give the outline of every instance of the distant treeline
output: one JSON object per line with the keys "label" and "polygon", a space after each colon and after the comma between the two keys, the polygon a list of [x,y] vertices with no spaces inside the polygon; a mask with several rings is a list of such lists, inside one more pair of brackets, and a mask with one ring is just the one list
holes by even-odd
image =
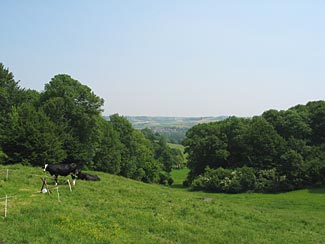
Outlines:
{"label": "distant treeline", "polygon": [[218,192],[229,192],[234,193],[247,191],[268,192],[284,191],[318,185],[325,183],[325,101],[315,101],[302,105],[298,105],[285,111],[269,110],[258,116],[251,118],[243,118],[231,117],[222,121],[213,123],[196,125],[187,132],[184,142],[189,161],[188,166],[191,170],[186,183],[194,188]]}
{"label": "distant treeline", "polygon": [[163,127],[151,127],[150,129],[155,133],[156,133],[166,138],[167,142],[177,144],[181,144],[182,142],[185,138],[186,132],[187,132],[189,128],[171,127],[167,127],[161,128]]}
{"label": "distant treeline", "polygon": [[76,163],[89,169],[99,170],[147,182],[173,183],[168,174],[174,166],[179,165],[181,152],[169,149],[165,140],[150,140],[150,135],[146,137],[141,131],[134,129],[127,119],[116,114],[109,117],[109,122],[101,114],[104,101],[93,93],[90,88],[82,84],[78,81],[65,74],[60,74],[53,77],[49,83],[45,84],[44,91],[40,92],[33,90],[21,88],[11,72],[0,63],[0,164],[7,164],[19,163],[25,165],[40,166],[45,164],[62,163]]}

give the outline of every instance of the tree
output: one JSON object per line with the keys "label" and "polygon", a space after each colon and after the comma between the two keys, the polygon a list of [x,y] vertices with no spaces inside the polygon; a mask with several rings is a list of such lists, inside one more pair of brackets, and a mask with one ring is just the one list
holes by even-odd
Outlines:
{"label": "tree", "polygon": [[189,177],[190,181],[194,179],[198,175],[202,174],[207,166],[214,168],[222,167],[227,165],[227,161],[230,154],[228,150],[227,136],[221,129],[220,122],[213,122],[215,123],[204,124],[200,124],[193,127],[186,133],[187,138],[183,142],[184,147],[185,145],[185,150],[188,154],[188,166],[191,171]]}
{"label": "tree", "polygon": [[125,118],[116,114],[110,116],[110,122],[114,129],[118,134],[120,140],[122,144],[121,155],[121,170],[120,174],[125,177],[132,178],[138,180],[142,180],[148,182],[156,181],[158,177],[159,172],[161,171],[161,167],[160,163],[155,160],[152,146],[149,140],[145,137],[143,133],[134,129],[129,121]]}
{"label": "tree", "polygon": [[285,129],[283,128],[284,124],[283,111],[279,111],[272,109],[270,110],[268,110],[263,113],[262,116],[268,123],[272,125],[275,130],[276,130],[279,135],[283,135],[285,133],[284,131]]}
{"label": "tree", "polygon": [[304,138],[308,135],[310,135],[310,129],[303,119],[296,110],[291,109],[286,111],[269,110],[263,113],[262,117],[268,121],[274,128],[277,132],[280,135],[284,138],[287,139],[290,137],[299,138],[303,137]]}
{"label": "tree", "polygon": [[185,167],[186,165],[186,160],[183,153],[180,149],[174,148],[169,148],[171,149],[172,161],[172,166],[175,168],[180,169]]}
{"label": "tree", "polygon": [[154,144],[155,152],[155,159],[156,159],[163,164],[163,170],[167,172],[171,172],[173,163],[172,160],[173,160],[172,157],[171,150],[167,145],[167,141],[165,137],[161,137],[158,142]]}
{"label": "tree", "polygon": [[141,131],[145,136],[148,139],[152,142],[154,142],[158,140],[159,140],[160,136],[161,137],[159,133],[155,133],[149,128],[144,128],[146,129],[142,129]]}
{"label": "tree", "polygon": [[73,79],[68,75],[61,74],[54,77],[52,79],[49,83],[45,85],[45,89],[41,96],[40,102],[44,110],[54,123],[56,123],[60,126],[61,130],[58,131],[64,140],[64,144],[63,147],[67,154],[66,162],[79,162],[84,164],[91,162],[95,155],[96,151],[96,119],[101,113],[101,107],[104,101],[93,93],[90,88]]}
{"label": "tree", "polygon": [[182,151],[177,148],[172,148],[168,145],[166,137],[161,135],[158,133],[154,133],[151,129],[147,128],[140,131],[145,135],[145,137],[151,142],[154,152],[154,158],[160,162],[163,166],[163,170],[167,172],[167,174],[170,173],[173,167],[180,168],[184,167],[185,161]]}
{"label": "tree", "polygon": [[25,103],[17,107],[13,108],[9,116],[9,126],[6,130],[3,146],[4,151],[8,157],[7,162],[10,163],[25,163],[33,165],[44,165],[44,163],[50,163],[59,162],[66,157],[64,150],[62,150],[62,145],[63,141],[56,135],[57,128],[56,124],[51,121],[42,110],[38,110],[32,105],[28,103]]}
{"label": "tree", "polygon": [[299,173],[302,171],[303,163],[303,158],[300,154],[293,150],[290,150],[286,152],[281,156],[281,162],[278,168],[280,174],[285,175],[291,179],[298,177]]}
{"label": "tree", "polygon": [[0,65],[0,141],[1,143],[3,139],[3,135],[7,129],[10,125],[8,119],[9,121],[9,115],[14,105],[18,105],[20,100],[20,96],[22,91],[18,84],[20,83],[16,81],[15,82],[13,73],[8,70],[10,69],[5,68],[3,64],[1,62]]}
{"label": "tree", "polygon": [[291,190],[296,189],[301,187],[305,178],[303,175],[303,166],[304,162],[303,158],[300,154],[293,150],[289,150],[281,156],[281,162],[277,169],[280,175],[285,177],[285,179],[280,182],[280,189],[283,190]]}
{"label": "tree", "polygon": [[0,63],[0,110],[1,118],[2,118],[11,111],[11,107],[20,103],[22,90],[19,85],[19,82],[15,81],[13,73],[8,70],[10,69],[6,69],[2,63]]}
{"label": "tree", "polygon": [[121,171],[121,151],[122,145],[118,137],[118,133],[114,130],[110,123],[102,117],[98,117],[96,125],[97,129],[97,135],[98,139],[95,156],[93,160],[94,164],[94,169],[115,174],[119,174]]}
{"label": "tree", "polygon": [[323,101],[318,101],[316,102],[310,102],[306,105],[309,110],[310,118],[310,126],[312,130],[312,134],[313,142],[316,145],[325,144],[325,102]]}
{"label": "tree", "polygon": [[262,117],[255,116],[252,119],[247,132],[246,136],[247,145],[249,145],[247,153],[248,161],[247,166],[253,167],[259,169],[271,169],[277,166],[279,162],[280,157],[283,153],[285,149],[285,142],[281,136],[276,132],[272,125],[271,125]]}
{"label": "tree", "polygon": [[241,167],[247,164],[249,156],[248,151],[249,145],[247,139],[248,132],[250,121],[250,119],[238,118],[233,116],[221,121],[220,120],[220,125],[227,138],[229,155],[226,166],[232,168]]}
{"label": "tree", "polygon": [[118,115],[118,114],[114,114],[110,116],[110,123],[115,131],[118,133],[119,139],[120,140],[122,144],[121,153],[121,159],[122,163],[125,162],[123,163],[130,161],[132,152],[131,147],[132,134],[133,130],[131,123],[126,119],[123,117]]}

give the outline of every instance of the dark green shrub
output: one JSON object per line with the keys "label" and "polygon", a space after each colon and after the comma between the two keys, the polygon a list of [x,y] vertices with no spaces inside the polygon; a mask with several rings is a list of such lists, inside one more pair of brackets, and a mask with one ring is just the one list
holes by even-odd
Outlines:
{"label": "dark green shrub", "polygon": [[170,177],[169,173],[168,173],[164,171],[163,171],[159,173],[159,184],[166,185],[170,185],[168,186],[172,185],[173,181],[174,180]]}
{"label": "dark green shrub", "polygon": [[168,180],[168,185],[171,186],[174,182],[174,180],[170,177]]}
{"label": "dark green shrub", "polygon": [[251,191],[255,190],[256,184],[256,179],[255,172],[254,168],[243,166],[245,167],[239,168],[237,169],[239,174],[239,180],[241,187],[241,191],[245,192],[246,191]]}
{"label": "dark green shrub", "polygon": [[212,169],[207,167],[203,175],[200,175],[193,180],[192,187],[198,190],[203,190],[215,192],[232,193],[238,193],[248,191],[248,190],[253,191],[255,188],[256,177],[254,173],[254,169],[247,167],[240,168],[233,170],[229,169],[225,169],[221,167],[216,169]]}
{"label": "dark green shrub", "polygon": [[255,190],[258,192],[275,192],[277,188],[277,182],[276,169],[271,169],[267,170],[260,170],[257,172],[256,185]]}
{"label": "dark green shrub", "polygon": [[315,159],[308,162],[307,163],[304,170],[305,172],[305,181],[310,185],[318,185],[325,184],[325,161],[317,159]]}

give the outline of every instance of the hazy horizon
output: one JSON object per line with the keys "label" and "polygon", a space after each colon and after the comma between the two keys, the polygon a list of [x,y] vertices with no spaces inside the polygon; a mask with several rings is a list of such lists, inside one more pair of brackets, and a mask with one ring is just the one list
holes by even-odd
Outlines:
{"label": "hazy horizon", "polygon": [[[158,118],[214,118],[229,117],[228,115],[212,116],[161,116],[157,115],[159,116],[142,115],[123,115],[121,116],[130,117],[141,117]],[[111,115],[104,115],[104,117],[109,116]]]}
{"label": "hazy horizon", "polygon": [[269,109],[283,110],[299,104],[305,104],[309,101],[324,100],[325,80],[325,1],[247,1],[181,0],[151,1],[147,0],[121,1],[63,1],[47,2],[32,0],[30,1],[1,1],[2,13],[0,47],[0,61],[13,72],[22,87],[41,91],[54,75],[64,73],[68,74],[91,88],[94,93],[105,100],[103,116],[116,113],[126,116],[197,117],[205,117],[232,116],[249,117],[260,114]]}

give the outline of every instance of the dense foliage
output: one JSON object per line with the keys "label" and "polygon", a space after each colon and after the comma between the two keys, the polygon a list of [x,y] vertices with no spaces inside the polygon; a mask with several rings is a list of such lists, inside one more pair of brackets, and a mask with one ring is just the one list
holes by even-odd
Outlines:
{"label": "dense foliage", "polygon": [[189,129],[185,127],[153,127],[151,128],[154,132],[158,133],[166,138],[167,142],[177,144],[181,144],[184,139],[185,139],[186,131]]}
{"label": "dense foliage", "polygon": [[0,164],[21,163],[25,165],[39,166],[45,164],[74,162],[85,168],[99,170],[147,182],[164,182],[170,171],[171,158],[166,158],[163,151],[159,157],[153,143],[140,131],[135,130],[127,119],[116,114],[111,116],[107,121],[101,114],[104,101],[92,92],[90,88],[82,84],[78,81],[65,74],[60,74],[53,77],[50,82],[46,84],[43,92],[38,92],[34,90],[28,90],[21,88],[11,72],[0,63]]}
{"label": "dense foliage", "polygon": [[151,141],[154,151],[154,157],[161,162],[162,162],[164,170],[167,172],[171,172],[172,168],[179,169],[184,168],[186,164],[186,161],[184,156],[180,149],[171,147],[168,143],[168,139],[165,136],[158,133],[154,133],[151,129],[147,128],[144,129],[140,131]]}
{"label": "dense foliage", "polygon": [[258,116],[251,118],[243,118],[231,117],[225,120],[207,124],[201,124],[193,127],[187,133],[187,137],[183,142],[189,157],[188,165],[191,171],[185,184],[191,185],[195,188],[219,192],[229,192],[233,193],[246,191],[273,192],[292,190],[312,185],[325,184],[325,101],[316,101],[293,107],[285,111],[269,110]]}
{"label": "dense foliage", "polygon": [[150,128],[146,128],[141,130],[142,132],[151,143],[154,151],[154,158],[158,161],[162,163],[162,166],[165,173],[160,174],[160,184],[170,185],[173,183],[173,179],[170,176],[172,169],[180,169],[185,167],[186,161],[180,149],[170,147],[167,142],[167,138],[159,133],[154,133]]}

